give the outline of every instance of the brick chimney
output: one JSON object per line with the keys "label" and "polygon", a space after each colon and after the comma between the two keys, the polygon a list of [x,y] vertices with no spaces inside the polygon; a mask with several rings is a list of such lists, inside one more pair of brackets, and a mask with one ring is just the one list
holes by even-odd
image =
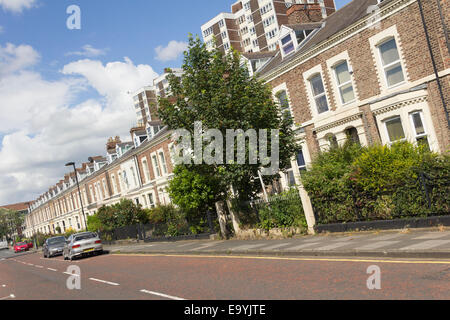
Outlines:
{"label": "brick chimney", "polygon": [[319,22],[323,19],[321,7],[317,2],[313,4],[293,4],[287,11],[288,20],[288,24],[299,24],[306,23]]}
{"label": "brick chimney", "polygon": [[116,136],[115,138],[110,137],[107,142],[106,147],[107,151],[111,150],[115,150],[117,144],[121,143],[120,137]]}

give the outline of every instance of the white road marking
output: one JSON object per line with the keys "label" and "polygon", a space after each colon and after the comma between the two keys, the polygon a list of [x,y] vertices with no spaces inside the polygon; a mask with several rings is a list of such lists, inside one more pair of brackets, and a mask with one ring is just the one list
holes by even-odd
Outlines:
{"label": "white road marking", "polygon": [[386,234],[388,235],[380,236],[376,236],[373,238],[371,239],[374,241],[378,241],[389,240],[403,236],[403,234]]}
{"label": "white road marking", "polygon": [[56,269],[48,268],[47,269],[51,271],[56,271],[54,272],[58,271]]}
{"label": "white road marking", "polygon": [[355,249],[362,250],[377,249],[395,244],[401,242],[399,241],[378,241],[364,246],[358,247]]}
{"label": "white road marking", "polygon": [[212,247],[222,242],[215,242],[213,243],[204,244],[200,246],[189,250],[190,251],[200,250]]}
{"label": "white road marking", "polygon": [[330,250],[339,248],[351,244],[348,242],[339,242],[329,245],[317,248],[315,249],[318,250]]}
{"label": "white road marking", "polygon": [[67,274],[67,275],[79,277],[79,275],[77,274],[75,274],[67,272],[63,272],[63,274]]}
{"label": "white road marking", "polygon": [[432,233],[428,233],[416,238],[412,238],[415,240],[432,239],[436,239],[444,237],[450,235],[450,233],[442,232],[434,232]]}
{"label": "white road marking", "polygon": [[90,280],[103,283],[115,286],[120,286],[118,285],[120,284],[116,283],[111,282],[98,279],[93,278],[89,278],[89,280]]}
{"label": "white road marking", "polygon": [[140,290],[140,292],[152,295],[154,295],[170,299],[175,300],[187,300],[182,298],[181,298],[164,294],[156,292],[150,291],[143,289],[144,290]]}
{"label": "white road marking", "polygon": [[255,244],[253,245],[243,245],[233,248],[232,251],[241,250],[246,250],[253,249],[267,245],[268,244]]}
{"label": "white road marking", "polygon": [[31,266],[35,266],[33,264],[29,263],[27,263],[27,265]]}
{"label": "white road marking", "polygon": [[176,247],[183,247],[197,244],[195,243],[188,243],[186,244],[179,245]]}
{"label": "white road marking", "polygon": [[6,285],[2,285],[3,288],[7,286]]}
{"label": "white road marking", "polygon": [[12,294],[6,297],[0,298],[0,300],[13,299],[16,297],[14,296],[16,295]]}
{"label": "white road marking", "polygon": [[430,249],[439,246],[447,244],[450,244],[450,240],[428,240],[430,241],[426,241],[416,244],[401,248],[401,250],[407,250]]}
{"label": "white road marking", "polygon": [[44,268],[44,267],[39,265],[35,265],[35,267],[40,268]]}
{"label": "white road marking", "polygon": [[263,248],[260,250],[264,250],[263,251],[276,249],[287,246],[292,245],[291,243],[286,243],[282,244],[278,244]]}
{"label": "white road marking", "polygon": [[288,248],[283,249],[283,250],[287,250],[291,251],[292,250],[294,251],[302,249],[313,246],[320,244],[320,242],[312,242],[308,243],[305,243],[294,247]]}

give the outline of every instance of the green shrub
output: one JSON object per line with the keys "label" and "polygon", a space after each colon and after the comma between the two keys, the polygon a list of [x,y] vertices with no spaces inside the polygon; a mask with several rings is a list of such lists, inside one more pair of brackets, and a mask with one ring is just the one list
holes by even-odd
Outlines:
{"label": "green shrub", "polygon": [[273,228],[278,228],[299,227],[307,230],[307,225],[306,220],[302,206],[302,204],[297,188],[293,188],[287,191],[286,191],[279,195],[269,199],[269,205],[266,203],[260,203],[259,218],[260,222],[259,227],[266,230],[269,230]]}
{"label": "green shrub", "polygon": [[[450,159],[448,155],[442,156],[426,151],[423,146],[417,147],[407,142],[400,142],[390,146],[373,146],[365,148],[349,143],[341,147],[320,154],[313,162],[311,170],[303,174],[302,179],[304,185],[310,196],[319,224],[365,220],[379,220],[414,217],[425,217],[431,215],[448,214],[450,209],[450,191],[449,187],[450,167]],[[425,188],[429,194],[431,208],[428,204]]]}

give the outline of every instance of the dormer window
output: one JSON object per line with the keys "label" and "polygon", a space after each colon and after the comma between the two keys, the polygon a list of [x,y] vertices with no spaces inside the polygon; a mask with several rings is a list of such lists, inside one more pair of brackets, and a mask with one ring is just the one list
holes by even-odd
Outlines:
{"label": "dormer window", "polygon": [[293,40],[291,34],[288,34],[288,35],[281,39],[281,47],[283,51],[284,55],[287,55],[294,51],[294,49],[295,49]]}

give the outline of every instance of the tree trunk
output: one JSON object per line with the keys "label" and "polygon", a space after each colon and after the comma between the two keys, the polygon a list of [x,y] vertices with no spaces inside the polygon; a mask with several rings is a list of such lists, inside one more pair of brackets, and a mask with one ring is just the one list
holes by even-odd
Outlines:
{"label": "tree trunk", "polygon": [[239,218],[232,208],[232,205],[230,200],[227,200],[228,209],[231,216],[233,227],[236,236],[237,235],[241,232],[240,226],[240,222]]}
{"label": "tree trunk", "polygon": [[224,207],[224,203],[223,201],[219,201],[215,203],[219,223],[222,236],[227,239],[228,239],[229,235],[227,230],[226,227],[226,211]]}

